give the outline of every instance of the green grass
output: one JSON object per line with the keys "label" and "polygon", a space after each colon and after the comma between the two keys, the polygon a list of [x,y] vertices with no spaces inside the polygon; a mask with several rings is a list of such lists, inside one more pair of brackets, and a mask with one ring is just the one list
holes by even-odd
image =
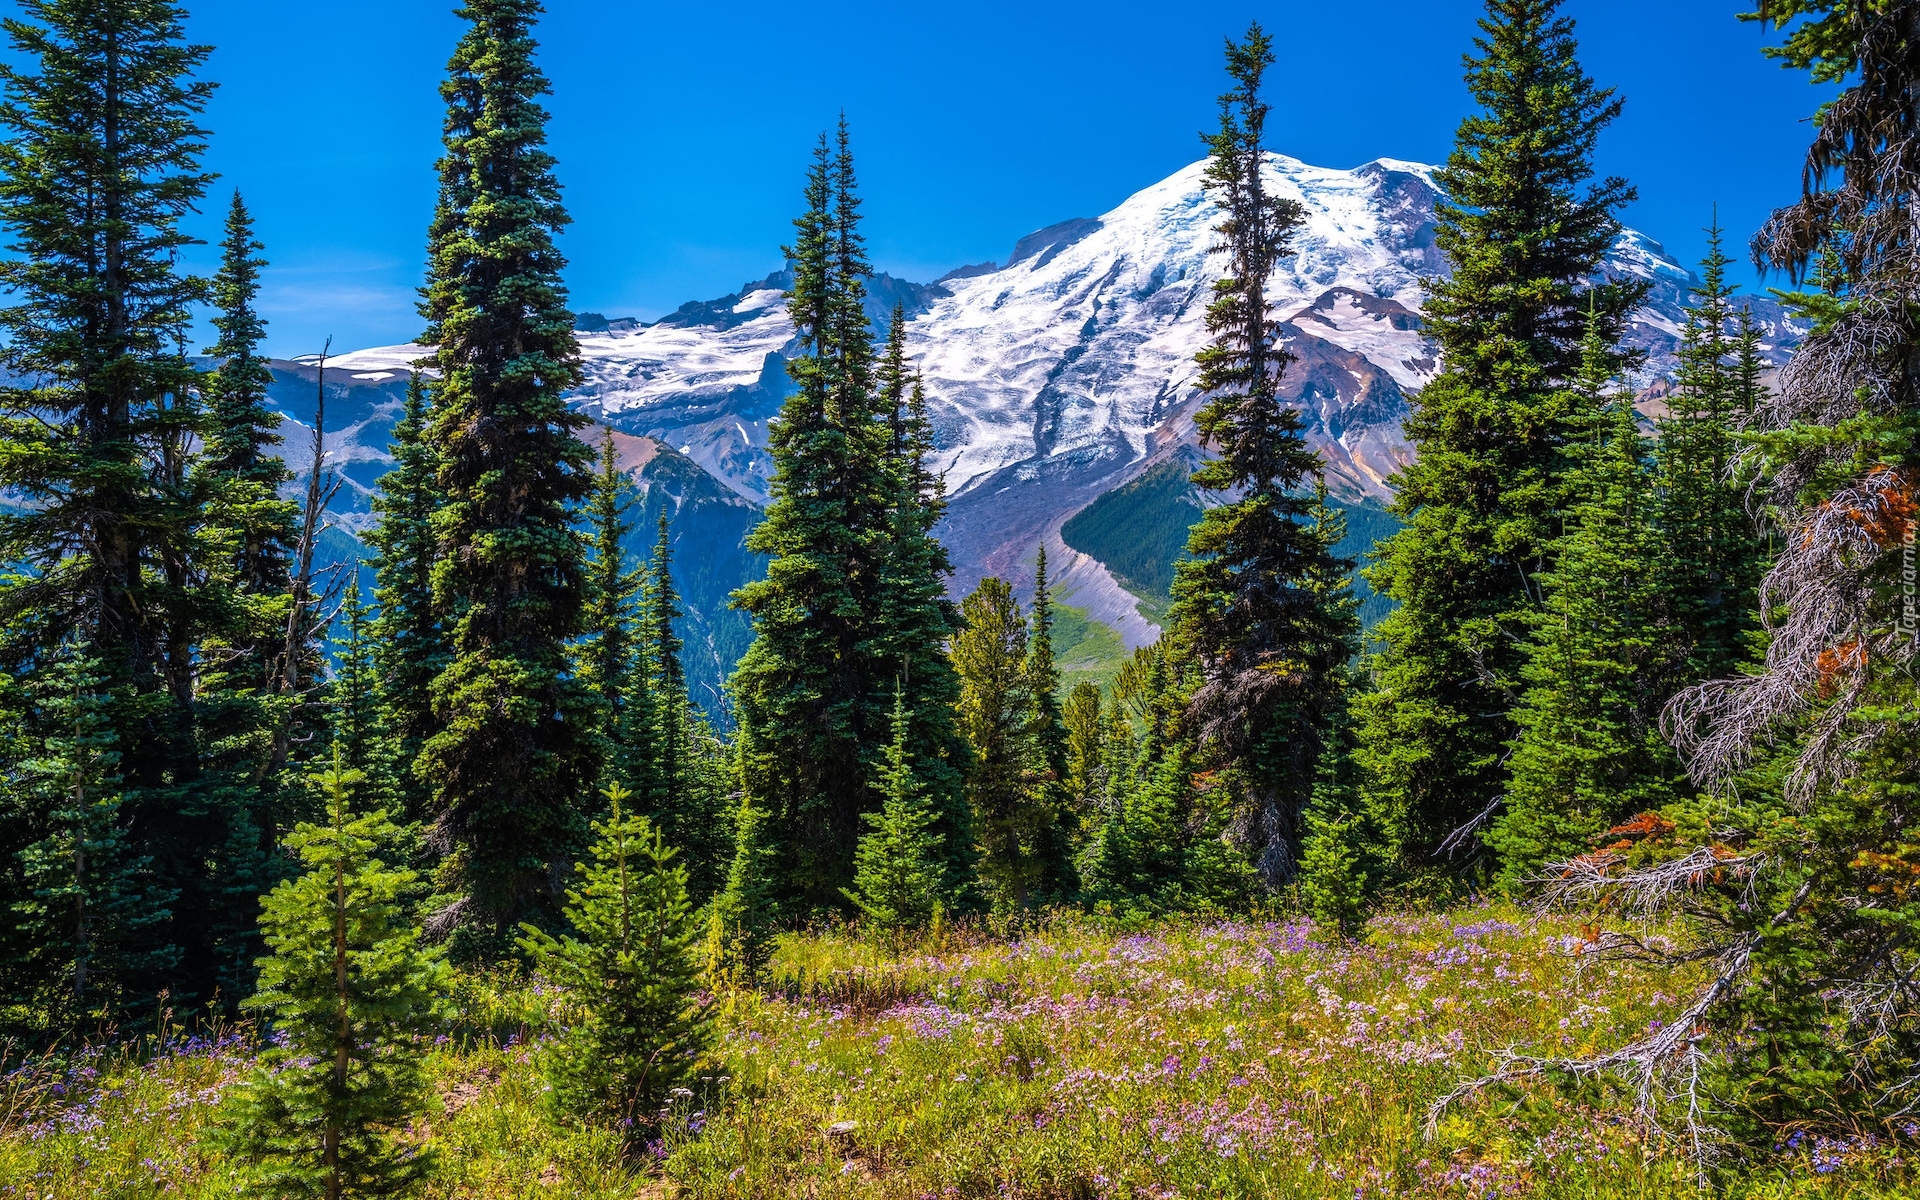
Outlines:
{"label": "green grass", "polygon": [[[1302,921],[1178,921],[1134,932],[1066,918],[1009,939],[962,929],[899,955],[843,932],[785,940],[769,987],[721,1000],[722,1047],[705,1092],[683,1102],[655,1156],[623,1165],[609,1135],[555,1123],[545,1112],[523,1033],[537,1036],[542,999],[524,983],[470,981],[468,1033],[437,1046],[431,1061],[443,1107],[411,1134],[440,1154],[428,1197],[870,1197],[1093,1198],[1519,1196],[1598,1200],[1701,1195],[1680,1151],[1631,1118],[1621,1095],[1512,1089],[1457,1110],[1428,1141],[1420,1128],[1429,1102],[1509,1045],[1562,1053],[1614,1046],[1674,1011],[1689,981],[1578,957],[1576,927],[1500,909],[1375,920],[1362,943],[1324,938]],[[217,1101],[252,1056],[244,1038],[231,1035],[142,1056],[121,1050],[29,1064],[0,1079],[0,1197],[224,1197],[233,1179],[201,1139]],[[1727,1193],[1751,1198],[1908,1196],[1920,1184],[1893,1146],[1812,1146],[1747,1170]]]}
{"label": "green grass", "polygon": [[1089,682],[1104,688],[1109,685],[1131,655],[1117,631],[1108,625],[1092,618],[1088,610],[1056,604],[1053,636],[1056,661],[1061,677],[1061,690],[1063,695],[1080,682]]}

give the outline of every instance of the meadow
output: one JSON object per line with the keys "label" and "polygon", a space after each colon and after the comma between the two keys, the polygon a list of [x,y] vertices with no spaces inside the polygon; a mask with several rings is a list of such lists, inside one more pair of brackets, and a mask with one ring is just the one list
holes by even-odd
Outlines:
{"label": "meadow", "polygon": [[[1190,920],[1131,928],[1114,921],[1063,917],[1022,932],[952,929],[897,950],[841,930],[784,939],[766,987],[715,999],[723,1032],[710,1076],[677,1102],[658,1139],[623,1163],[613,1133],[570,1126],[547,1115],[536,1066],[551,990],[507,973],[464,977],[431,1057],[439,1110],[407,1134],[437,1157],[427,1197],[682,1197],[1093,1198],[1258,1197],[1671,1197],[1700,1195],[1698,1172],[1675,1144],[1633,1117],[1626,1097],[1602,1089],[1506,1088],[1448,1112],[1431,1138],[1423,1128],[1431,1101],[1510,1046],[1559,1054],[1615,1046],[1679,1009],[1691,980],[1589,955],[1577,923],[1489,906],[1444,914],[1376,918],[1359,941],[1341,941],[1293,918]],[[252,1031],[172,1015],[145,1039],[8,1062],[0,1087],[0,1198],[231,1196],[236,1180],[204,1139],[222,1094],[252,1063]],[[1741,1197],[1897,1197],[1920,1190],[1899,1143],[1865,1133],[1843,1140],[1800,1136],[1720,1184]]]}

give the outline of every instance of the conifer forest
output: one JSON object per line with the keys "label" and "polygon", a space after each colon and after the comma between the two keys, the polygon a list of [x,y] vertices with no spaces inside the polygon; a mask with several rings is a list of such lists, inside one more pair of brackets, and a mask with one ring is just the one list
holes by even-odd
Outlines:
{"label": "conifer forest", "polygon": [[[979,517],[950,487],[953,411],[912,327],[921,305],[870,262],[857,111],[821,131],[794,191],[778,315],[791,324],[766,432],[767,494],[742,534],[743,582],[714,591],[716,539],[678,536],[692,509],[635,473],[629,429],[576,401],[590,374],[561,252],[566,166],[550,148],[538,0],[464,0],[439,92],[444,113],[416,325],[377,479],[353,528],[326,356],[287,417],[260,297],[273,255],[246,197],[209,171],[209,56],[173,0],[17,0],[0,79],[0,1197],[997,1197],[1068,1200],[1228,1197],[1905,1197],[1920,1189],[1920,641],[1914,562],[1920,451],[1920,0],[1758,0],[1727,27],[1830,96],[1806,124],[1797,198],[1755,230],[1718,228],[1661,347],[1633,332],[1655,284],[1612,259],[1636,185],[1595,165],[1625,98],[1589,74],[1563,0],[1489,0],[1457,46],[1473,108],[1434,171],[1430,262],[1404,326],[1437,349],[1407,404],[1385,506],[1354,503],[1298,389],[1314,366],[1278,286],[1318,219],[1270,167],[1289,51],[1280,20],[1224,32],[1215,123],[1195,146],[1208,243],[1185,375],[1195,456],[1161,458],[1125,495],[1169,495],[1166,539],[1102,499],[967,577],[954,549]],[[1132,543],[1155,598],[1109,629],[1078,602],[1092,536]],[[199,212],[225,213],[214,271],[189,270]],[[1766,310],[1739,290],[1746,257],[1777,286]]]}

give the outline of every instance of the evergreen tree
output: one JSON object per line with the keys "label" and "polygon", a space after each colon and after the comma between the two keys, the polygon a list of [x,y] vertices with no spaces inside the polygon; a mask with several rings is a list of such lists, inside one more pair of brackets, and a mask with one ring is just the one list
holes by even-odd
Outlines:
{"label": "evergreen tree", "polygon": [[1316,921],[1347,936],[1357,936],[1364,924],[1367,908],[1385,865],[1386,851],[1375,815],[1364,802],[1355,755],[1352,717],[1354,680],[1348,680],[1349,691],[1325,735],[1311,798],[1304,814],[1299,886],[1301,904]]}
{"label": "evergreen tree", "polygon": [[278,454],[280,416],[267,402],[273,373],[258,349],[267,329],[255,306],[264,260],[242,197],[235,192],[227,219],[220,268],[212,281],[213,325],[219,337],[205,352],[221,361],[202,384],[205,417],[204,451],[194,468],[203,486],[207,513],[202,536],[215,543],[220,562],[210,570],[230,591],[234,611],[222,630],[224,649],[239,661],[231,670],[236,686],[263,697],[270,688],[272,663],[282,651],[291,590],[292,558],[298,537],[295,504],[280,497],[279,489],[294,477]]}
{"label": "evergreen tree", "polygon": [[611,1119],[633,1145],[657,1125],[659,1113],[672,1090],[696,1074],[712,1039],[711,1013],[697,994],[700,972],[694,947],[698,936],[687,894],[685,869],[673,863],[678,854],[644,816],[622,813],[622,803],[633,795],[618,783],[605,790],[612,817],[595,825],[594,862],[575,867],[581,883],[569,891],[565,915],[573,932],[558,940],[527,924],[523,945],[541,972],[567,989],[573,1015],[565,1036],[548,1047],[541,1063],[562,1111]]}
{"label": "evergreen tree", "polygon": [[289,865],[277,844],[294,799],[279,766],[297,701],[278,686],[293,603],[293,564],[298,544],[297,506],[279,494],[292,475],[277,453],[279,415],[267,404],[272,372],[259,350],[266,326],[255,307],[263,261],[250,215],[237,191],[229,209],[220,267],[212,282],[216,342],[205,351],[220,362],[202,381],[204,451],[192,468],[191,489],[203,506],[198,534],[200,634],[194,696],[202,771],[192,803],[215,818],[220,846],[206,906],[218,987],[231,1000],[250,992],[254,960],[259,956],[258,899]]}
{"label": "evergreen tree", "polygon": [[931,830],[937,817],[928,804],[910,756],[910,717],[905,707],[903,693],[896,693],[892,741],[875,786],[884,799],[881,811],[861,814],[870,831],[861,838],[856,855],[855,883],[847,896],[874,927],[889,934],[924,927],[942,910],[945,891],[945,865],[940,835]]}
{"label": "evergreen tree", "polygon": [[128,982],[164,975],[178,951],[155,936],[169,919],[172,896],[156,888],[147,862],[133,853],[122,807],[119,737],[112,725],[113,699],[102,693],[99,664],[83,646],[70,646],[28,682],[32,712],[25,731],[37,754],[20,762],[4,790],[9,817],[25,825],[28,841],[0,871],[11,899],[0,958],[0,993],[10,1003],[33,1009],[49,1034],[70,1031],[86,1019],[109,1024],[122,1014],[122,1004],[146,999],[123,993]]}
{"label": "evergreen tree", "polygon": [[1358,620],[1344,593],[1316,586],[1323,577],[1343,578],[1352,563],[1334,558],[1328,532],[1311,524],[1312,498],[1301,489],[1323,466],[1318,454],[1306,445],[1299,413],[1281,400],[1277,387],[1288,362],[1265,286],[1305,216],[1299,203],[1272,195],[1265,184],[1263,77],[1275,58],[1269,37],[1254,23],[1241,43],[1228,42],[1225,56],[1235,88],[1221,98],[1221,129],[1207,139],[1210,155],[1203,182],[1223,216],[1216,229],[1228,260],[1227,274],[1214,285],[1206,323],[1213,340],[1199,353],[1200,387],[1210,398],[1195,418],[1203,443],[1220,455],[1193,474],[1196,486],[1234,499],[1208,508],[1191,532],[1187,548],[1193,558],[1177,566],[1172,620],[1187,651],[1197,658],[1202,679],[1190,712],[1210,763],[1229,772],[1254,809],[1249,849],[1271,887],[1290,881],[1298,870],[1301,815],[1310,797],[1324,734],[1339,696],[1339,672],[1356,648]]}
{"label": "evergreen tree", "polygon": [[1042,852],[1054,845],[1055,816],[1038,796],[1028,626],[1008,581],[988,576],[961,604],[964,629],[952,640],[952,661],[960,678],[959,725],[974,753],[966,785],[978,847],[978,870],[982,884],[997,909],[1028,909],[1044,879]]}
{"label": "evergreen tree", "polygon": [[1069,789],[1069,741],[1059,696],[1061,681],[1052,646],[1053,606],[1044,545],[1038,552],[1028,641],[1027,672],[1032,708],[1028,718],[1032,761],[1028,769],[1034,780],[1033,803],[1039,808],[1040,834],[1035,849],[1039,875],[1039,891],[1042,896],[1069,898],[1078,890],[1073,868],[1074,840],[1077,824],[1074,801]]}
{"label": "evergreen tree", "polygon": [[1062,720],[1067,736],[1067,789],[1080,821],[1084,821],[1097,807],[1105,785],[1104,740],[1106,729],[1099,688],[1090,682],[1080,682],[1071,690],[1062,710]]}
{"label": "evergreen tree", "polygon": [[330,685],[331,697],[329,706],[334,743],[341,748],[346,767],[366,774],[372,793],[384,797],[392,766],[386,757],[387,739],[381,725],[377,694],[378,669],[369,630],[368,611],[355,580],[347,589],[341,605],[339,629],[342,638],[336,643],[338,665]]}
{"label": "evergreen tree", "polygon": [[[751,986],[757,981],[771,951],[771,938],[781,916],[778,888],[778,849],[771,844],[768,816],[756,807],[750,794],[742,792],[734,817],[734,852],[723,888],[715,897],[710,910],[706,951],[708,983],[716,990]],[[752,733],[743,726],[740,736],[743,758]]]}
{"label": "evergreen tree", "polygon": [[1607,397],[1612,358],[1596,324],[1586,341],[1587,361],[1569,410],[1599,413],[1574,481],[1576,497],[1552,570],[1539,575],[1546,598],[1527,645],[1526,693],[1514,717],[1521,731],[1515,743],[1505,806],[1485,840],[1499,857],[1502,881],[1511,889],[1521,888],[1545,864],[1592,850],[1596,836],[1636,813],[1657,808],[1672,798],[1679,768],[1657,727],[1669,635],[1660,614],[1663,562],[1669,553],[1653,523],[1653,484],[1630,393]]}
{"label": "evergreen tree", "polygon": [[261,923],[271,955],[260,963],[260,990],[244,1005],[269,1017],[276,1035],[254,1072],[222,1105],[220,1139],[224,1151],[245,1165],[250,1193],[274,1197],[312,1196],[330,1199],[404,1194],[432,1167],[433,1153],[403,1136],[406,1125],[427,1111],[432,1095],[422,1068],[422,1041],[446,977],[437,950],[422,946],[410,912],[416,876],[387,867],[380,856],[400,835],[383,810],[355,814],[351,801],[364,776],[345,766],[343,750],[336,745],[332,767],[311,780],[325,801],[326,824],[301,824],[287,840],[306,870],[299,878],[282,882],[264,899]]}
{"label": "evergreen tree", "polygon": [[437,553],[431,521],[439,503],[437,456],[429,439],[429,394],[419,371],[410,375],[402,414],[394,429],[390,451],[393,463],[370,502],[377,518],[366,539],[376,551],[374,597],[379,610],[370,627],[377,671],[380,724],[390,742],[401,811],[409,822],[427,819],[429,786],[412,768],[435,725],[432,709],[432,683],[449,660],[445,630],[433,606],[432,573]]}
{"label": "evergreen tree", "polygon": [[8,302],[0,311],[4,364],[14,384],[0,393],[0,485],[11,501],[0,521],[0,557],[12,572],[0,589],[0,656],[8,670],[28,674],[51,666],[64,644],[84,645],[97,666],[107,722],[119,738],[122,810],[129,860],[150,860],[161,890],[181,893],[169,922],[148,932],[153,945],[179,945],[178,971],[128,986],[204,993],[212,972],[207,896],[213,881],[208,849],[221,843],[217,814],[191,796],[200,765],[193,720],[195,636],[205,622],[192,576],[198,506],[186,474],[201,419],[195,374],[182,349],[205,283],[179,271],[179,254],[192,241],[179,224],[204,193],[202,112],[213,85],[191,80],[210,48],[185,43],[180,9],[157,0],[27,0],[6,27],[14,53],[0,69],[0,216],[15,256],[0,265]]}
{"label": "evergreen tree", "polygon": [[662,507],[654,550],[643,577],[643,598],[639,654],[651,701],[647,718],[652,771],[645,802],[675,846],[692,846],[689,835],[705,835],[709,816],[689,809],[694,798],[690,742],[693,713],[681,660],[682,646],[674,625],[682,616],[672,575],[672,547],[668,514]]}
{"label": "evergreen tree", "polygon": [[1750,316],[1743,307],[1737,321],[1725,270],[1730,261],[1721,251],[1718,224],[1709,229],[1709,249],[1681,341],[1676,386],[1668,401],[1669,416],[1660,423],[1657,447],[1657,517],[1667,543],[1660,592],[1682,642],[1668,690],[1703,680],[1730,676],[1747,653],[1747,637],[1756,627],[1757,585],[1764,568],[1764,546],[1754,521],[1746,514],[1744,490],[1732,475],[1737,424],[1755,401],[1750,390],[1757,388]]}
{"label": "evergreen tree", "polygon": [[432,518],[434,610],[448,627],[452,658],[431,686],[437,730],[424,743],[415,772],[433,788],[434,843],[449,856],[447,880],[462,898],[436,918],[436,928],[464,927],[463,953],[499,952],[522,919],[557,920],[561,881],[585,830],[578,802],[598,775],[597,745],[591,734],[590,703],[569,669],[568,644],[580,630],[586,582],[570,512],[590,491],[590,453],[576,433],[587,421],[567,407],[562,394],[580,380],[578,350],[565,300],[555,235],[567,222],[545,143],[546,114],[536,101],[549,87],[533,61],[537,0],[471,0],[459,11],[467,25],[441,89],[447,105],[439,200],[430,233],[430,275],[423,306],[441,375],[435,389],[431,433],[437,458],[440,503]]}
{"label": "evergreen tree", "polygon": [[1368,578],[1399,606],[1375,631],[1386,646],[1377,662],[1378,685],[1362,709],[1361,750],[1373,800],[1388,824],[1403,871],[1435,865],[1443,845],[1462,848],[1505,791],[1527,616],[1533,611],[1565,493],[1565,386],[1579,371],[1586,314],[1591,311],[1607,346],[1645,294],[1645,283],[1626,279],[1589,284],[1620,227],[1616,214],[1635,192],[1616,177],[1591,183],[1594,142],[1621,107],[1610,91],[1596,87],[1578,64],[1573,22],[1560,14],[1561,0],[1488,0],[1476,53],[1467,59],[1467,83],[1481,110],[1461,123],[1454,152],[1435,180],[1446,193],[1434,238],[1453,274],[1426,282],[1425,329],[1443,351],[1443,368],[1415,400],[1404,430],[1417,455],[1400,477],[1393,508],[1408,524],[1380,548]]}
{"label": "evergreen tree", "polygon": [[772,501],[747,545],[770,559],[767,577],[737,590],[732,602],[753,617],[757,637],[737,668],[732,684],[740,720],[754,731],[751,752],[742,757],[742,782],[781,857],[781,891],[795,904],[794,915],[843,907],[874,759],[886,739],[885,701],[902,666],[887,656],[877,630],[898,487],[887,453],[890,425],[878,408],[872,339],[863,305],[867,275],[851,154],[844,120],[835,146],[822,136],[805,186],[806,212],[795,222],[794,283],[787,299],[801,353],[787,365],[796,387],[769,433]]}
{"label": "evergreen tree", "polygon": [[969,752],[954,718],[961,687],[945,647],[961,626],[957,608],[946,594],[951,561],[934,531],[946,512],[944,480],[927,467],[934,447],[923,382],[909,368],[905,357],[906,325],[903,308],[895,306],[886,351],[876,369],[878,396],[888,426],[887,483],[890,493],[880,595],[870,653],[878,671],[892,666],[891,686],[907,691],[909,724],[909,744],[918,779],[927,792],[947,855],[947,875],[956,881],[972,878],[973,861],[964,778]]}
{"label": "evergreen tree", "polygon": [[587,598],[584,618],[585,634],[577,650],[576,675],[582,686],[597,701],[603,779],[625,783],[640,782],[644,793],[652,791],[665,766],[657,761],[654,697],[645,668],[641,595],[646,583],[645,571],[627,566],[626,541],[633,528],[625,516],[631,507],[630,482],[621,467],[610,428],[603,432],[599,463],[587,509],[591,549],[586,568]]}

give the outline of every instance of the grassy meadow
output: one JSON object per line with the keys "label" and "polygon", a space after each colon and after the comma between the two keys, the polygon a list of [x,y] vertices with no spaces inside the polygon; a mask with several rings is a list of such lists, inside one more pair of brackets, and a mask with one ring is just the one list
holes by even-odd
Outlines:
{"label": "grassy meadow", "polygon": [[[1427,1197],[1655,1197],[1699,1195],[1696,1172],[1676,1147],[1632,1118],[1624,1096],[1507,1088],[1452,1112],[1429,1140],[1422,1131],[1428,1104],[1507,1046],[1566,1053],[1618,1045],[1675,1011],[1690,980],[1582,956],[1577,924],[1485,907],[1441,915],[1376,919],[1360,942],[1339,942],[1299,920],[1189,920],[1130,931],[1097,921],[1064,918],[1011,937],[956,929],[896,952],[841,931],[785,939],[767,987],[718,999],[722,1041],[702,1091],[681,1098],[657,1143],[623,1164],[614,1135],[551,1120],[534,1063],[550,994],[540,983],[501,975],[463,978],[450,1023],[431,1053],[439,1110],[408,1134],[437,1157],[427,1196],[450,1198],[854,1197],[923,1198]],[[250,1031],[213,1025],[190,1034],[178,1017],[140,1052],[129,1045],[8,1062],[0,1087],[0,1198],[226,1197],[236,1181],[204,1138],[223,1092],[251,1065]],[[1865,1135],[1843,1142],[1804,1138],[1739,1175],[1729,1194],[1753,1197],[1894,1197],[1920,1194],[1920,1179],[1897,1146]]]}

